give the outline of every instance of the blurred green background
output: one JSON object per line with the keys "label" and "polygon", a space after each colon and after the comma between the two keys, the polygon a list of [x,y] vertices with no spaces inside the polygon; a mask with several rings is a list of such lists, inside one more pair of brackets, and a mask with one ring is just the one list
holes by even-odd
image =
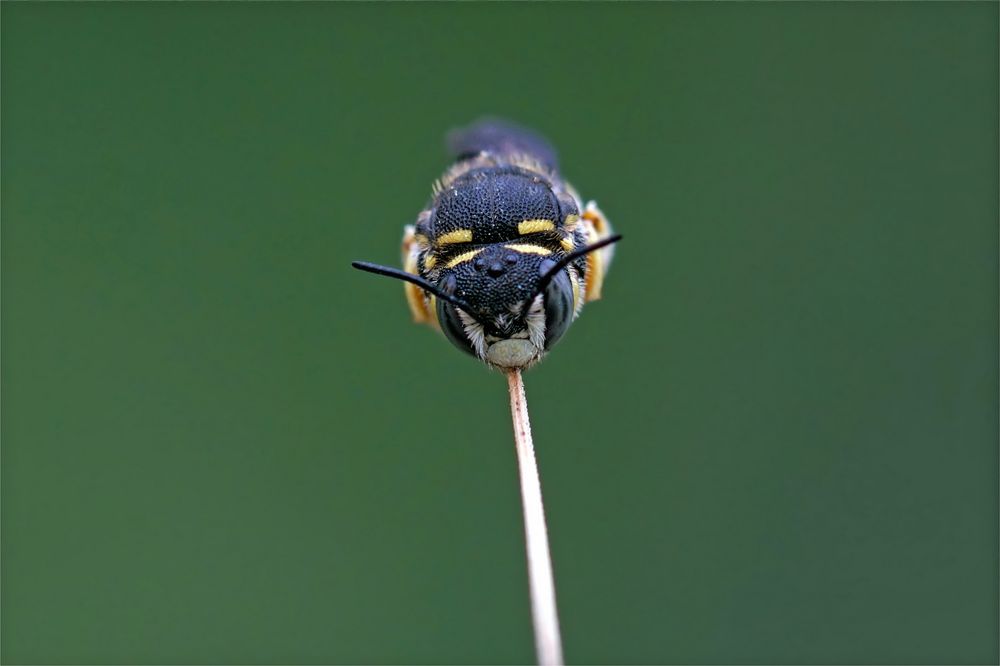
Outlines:
{"label": "blurred green background", "polygon": [[998,658],[998,282],[998,3],[404,5],[330,4],[8,4],[2,5],[2,314],[3,318],[2,659],[9,663],[515,663],[533,660],[518,494],[505,382],[410,320],[399,284],[349,270],[352,258],[397,264],[401,228],[419,212],[446,161],[443,132],[487,113],[510,117],[545,132],[560,150],[565,173],[625,234],[602,301],[591,306],[548,360],[526,377],[548,509],[567,659],[575,663],[995,663]]}

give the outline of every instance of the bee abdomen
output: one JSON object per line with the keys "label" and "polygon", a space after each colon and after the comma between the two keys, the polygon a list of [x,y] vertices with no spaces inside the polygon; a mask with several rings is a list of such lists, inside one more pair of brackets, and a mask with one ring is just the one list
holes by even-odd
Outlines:
{"label": "bee abdomen", "polygon": [[448,148],[458,160],[470,158],[484,152],[506,157],[519,155],[529,157],[545,170],[553,172],[558,170],[557,154],[551,144],[543,137],[528,129],[503,120],[488,118],[476,122],[467,127],[454,130],[449,133],[447,139]]}

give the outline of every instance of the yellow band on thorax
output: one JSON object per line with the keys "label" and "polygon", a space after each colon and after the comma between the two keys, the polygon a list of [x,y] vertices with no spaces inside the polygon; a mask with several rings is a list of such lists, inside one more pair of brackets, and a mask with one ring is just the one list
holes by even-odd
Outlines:
{"label": "yellow band on thorax", "polygon": [[553,221],[546,219],[529,219],[518,223],[518,230],[519,234],[523,235],[540,232],[555,230],[555,224]]}
{"label": "yellow band on thorax", "polygon": [[457,244],[455,243],[471,242],[472,238],[472,229],[459,229],[443,234],[436,239],[437,245]]}

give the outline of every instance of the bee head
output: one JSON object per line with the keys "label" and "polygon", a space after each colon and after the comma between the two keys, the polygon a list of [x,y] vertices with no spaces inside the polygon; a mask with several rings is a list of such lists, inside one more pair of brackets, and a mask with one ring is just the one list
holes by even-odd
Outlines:
{"label": "bee head", "polygon": [[355,268],[400,279],[417,285],[436,298],[436,316],[443,332],[457,346],[491,365],[505,368],[526,367],[536,362],[562,337],[575,315],[574,286],[568,270],[574,259],[618,241],[622,236],[615,235],[558,258],[502,244],[488,245],[469,252],[463,259],[441,270],[436,283],[403,271],[364,262],[352,262]]}
{"label": "bee head", "polygon": [[[550,289],[555,297],[538,289],[544,273],[555,262],[540,254],[502,244],[492,244],[470,252],[467,260],[443,270],[438,282],[440,289],[454,294],[470,305],[471,311],[466,311],[446,301],[439,301],[436,314],[442,330],[455,345],[492,365],[504,367],[524,367],[539,360],[566,328],[550,319],[547,304],[568,304],[566,323],[572,318],[573,297],[568,278],[552,281]],[[565,286],[567,298],[554,294]]]}
{"label": "bee head", "polygon": [[447,301],[438,301],[437,316],[442,330],[455,345],[492,365],[502,367],[526,367],[538,361],[563,335],[578,312],[579,282],[570,273],[572,260],[615,241],[621,237],[612,237],[582,250],[555,259],[531,246],[496,244],[479,249],[466,260],[442,272],[438,287],[468,303],[472,311],[464,310]]}

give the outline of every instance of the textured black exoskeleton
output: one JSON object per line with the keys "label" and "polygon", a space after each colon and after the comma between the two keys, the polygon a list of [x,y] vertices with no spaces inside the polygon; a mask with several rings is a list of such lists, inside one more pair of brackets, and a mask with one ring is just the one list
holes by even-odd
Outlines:
{"label": "textured black exoskeleton", "polygon": [[499,120],[486,120],[449,134],[448,142],[457,162],[434,184],[432,200],[403,234],[403,271],[358,261],[354,267],[404,280],[407,299],[415,320],[437,326],[455,345],[491,365],[503,368],[524,368],[538,361],[561,337],[587,301],[599,299],[603,280],[612,257],[612,243],[618,240],[604,216],[592,201],[584,207],[574,189],[560,177],[555,151],[545,139],[528,130]]}

